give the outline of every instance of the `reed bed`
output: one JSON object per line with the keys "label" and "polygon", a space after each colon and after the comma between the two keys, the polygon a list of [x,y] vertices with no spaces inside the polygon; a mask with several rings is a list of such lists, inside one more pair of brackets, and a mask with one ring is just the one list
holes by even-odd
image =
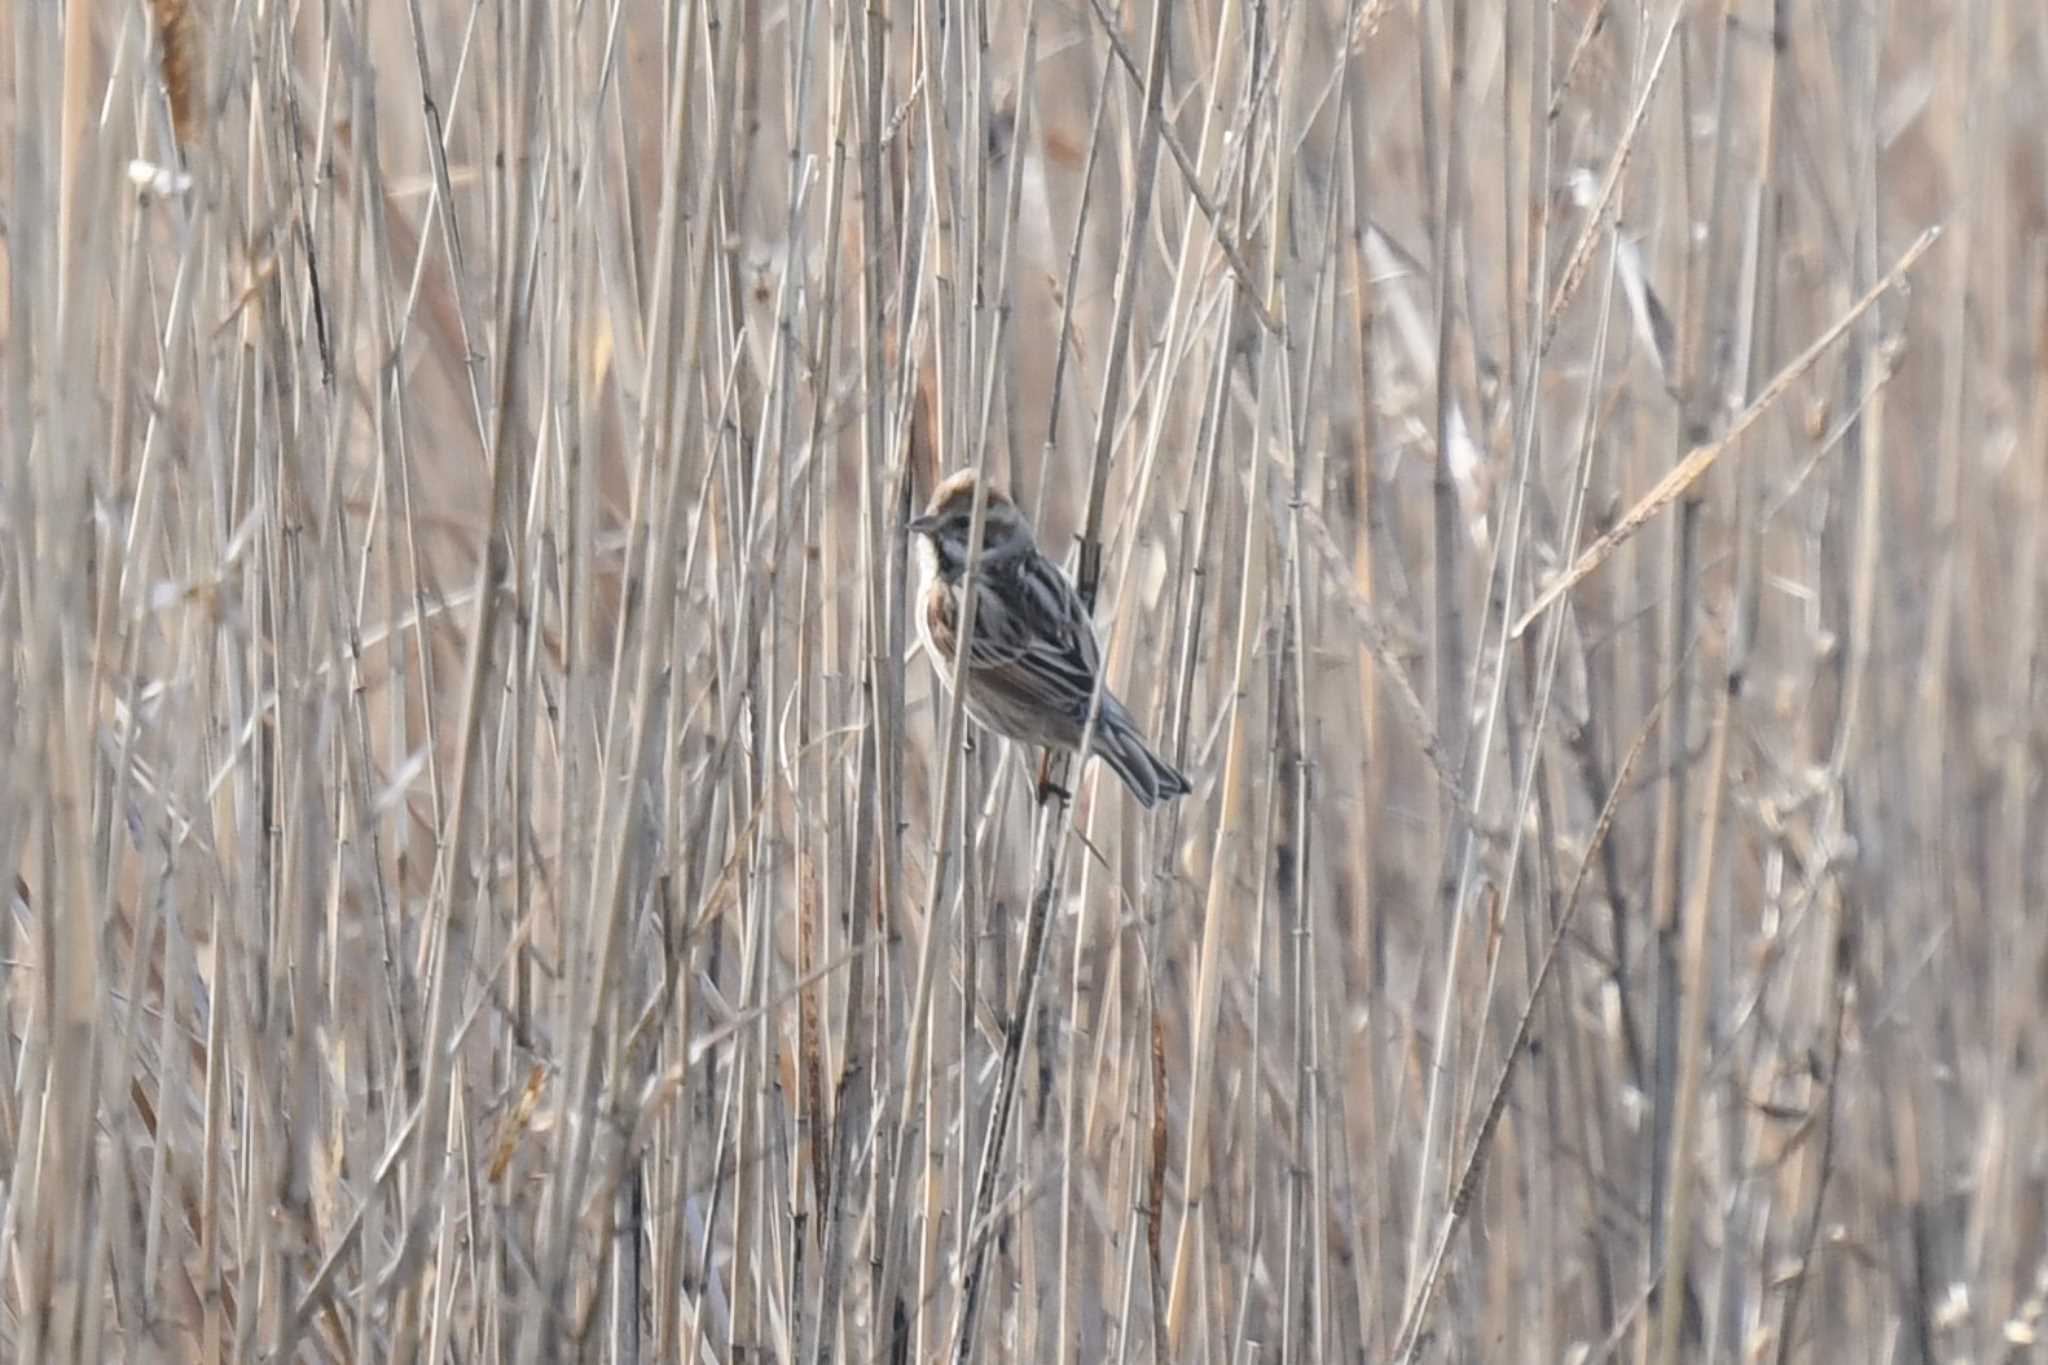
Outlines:
{"label": "reed bed", "polygon": [[[2048,797],[2042,577],[2048,510],[2048,10],[2017,0],[1915,5],[1474,0],[692,0],[550,4],[20,3],[7,8],[0,255],[0,886],[0,1359],[25,1361],[2022,1361],[2048,1327]],[[1111,682],[1196,792],[1149,814],[1092,765],[1040,805],[1028,756],[965,724],[918,655],[904,523],[940,476],[972,465],[1011,489],[1096,603]]]}

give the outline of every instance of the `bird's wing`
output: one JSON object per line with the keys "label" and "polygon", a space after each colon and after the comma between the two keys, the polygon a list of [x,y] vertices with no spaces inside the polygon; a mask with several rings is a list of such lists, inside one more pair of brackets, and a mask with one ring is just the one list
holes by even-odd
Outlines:
{"label": "bird's wing", "polygon": [[1011,689],[1030,694],[1062,714],[1077,717],[1084,714],[1100,667],[1098,641],[1081,601],[1061,572],[1041,555],[1031,554],[1010,563],[987,566],[983,575],[969,663],[977,673],[999,675]]}

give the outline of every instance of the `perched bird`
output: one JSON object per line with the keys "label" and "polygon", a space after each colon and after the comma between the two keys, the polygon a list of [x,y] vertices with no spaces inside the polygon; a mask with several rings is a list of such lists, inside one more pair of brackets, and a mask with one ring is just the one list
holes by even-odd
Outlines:
{"label": "perched bird", "polygon": [[[987,491],[983,550],[976,578],[977,605],[969,654],[959,673],[966,687],[966,711],[984,728],[1011,739],[1071,753],[1079,749],[1101,666],[1098,640],[1083,601],[1063,571],[1039,552],[1032,529],[1012,500],[992,486]],[[923,515],[910,521],[921,571],[915,614],[923,647],[943,682],[952,686],[976,481],[972,469],[950,476],[936,488]],[[1148,747],[1128,710],[1104,687],[1091,751],[1107,762],[1144,807],[1190,792],[1188,779]]]}

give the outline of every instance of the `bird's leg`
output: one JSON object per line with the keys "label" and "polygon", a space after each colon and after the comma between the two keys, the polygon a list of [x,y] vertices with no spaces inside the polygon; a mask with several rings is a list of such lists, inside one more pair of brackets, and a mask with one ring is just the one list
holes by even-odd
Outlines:
{"label": "bird's leg", "polygon": [[1057,796],[1063,801],[1071,802],[1071,793],[1052,783],[1051,775],[1052,750],[1042,749],[1037,784],[1037,798],[1040,805],[1046,804],[1052,797]]}

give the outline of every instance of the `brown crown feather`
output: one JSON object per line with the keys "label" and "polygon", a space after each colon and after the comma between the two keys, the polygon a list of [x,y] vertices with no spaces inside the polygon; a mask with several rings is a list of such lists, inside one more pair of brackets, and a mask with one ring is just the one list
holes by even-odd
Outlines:
{"label": "brown crown feather", "polygon": [[[955,473],[935,486],[926,508],[926,516],[937,516],[959,509],[971,508],[977,480],[975,470],[968,467]],[[1009,505],[1011,501],[1000,488],[991,483],[988,488],[987,501],[990,506]]]}

